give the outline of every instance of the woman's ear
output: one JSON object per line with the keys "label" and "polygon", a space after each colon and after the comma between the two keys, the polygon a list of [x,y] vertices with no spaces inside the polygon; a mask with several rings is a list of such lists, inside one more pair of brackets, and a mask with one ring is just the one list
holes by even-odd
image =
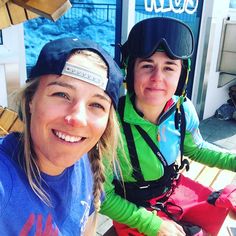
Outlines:
{"label": "woman's ear", "polygon": [[32,103],[32,98],[29,103],[29,113],[32,114],[32,108],[33,104]]}

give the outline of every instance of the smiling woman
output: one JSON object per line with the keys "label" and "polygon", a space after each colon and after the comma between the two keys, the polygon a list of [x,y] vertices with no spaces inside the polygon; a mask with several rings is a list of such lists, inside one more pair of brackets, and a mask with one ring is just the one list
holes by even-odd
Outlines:
{"label": "smiling woman", "polygon": [[[115,162],[117,145],[120,135],[115,113],[119,95],[119,90],[122,80],[122,76],[118,67],[113,60],[104,50],[94,43],[71,38],[63,38],[49,43],[44,46],[25,86],[19,94],[20,110],[19,114],[25,125],[24,133],[12,133],[0,140],[0,183],[2,187],[0,191],[0,233],[4,235],[33,235],[37,232],[44,232],[44,235],[79,235],[83,234],[92,235],[87,229],[92,227],[87,225],[89,217],[95,212],[95,217],[100,207],[100,201],[103,200],[102,187],[104,180],[104,169],[101,157],[106,156],[111,164]],[[22,209],[17,214],[16,220],[10,227],[7,223],[18,208]]]}

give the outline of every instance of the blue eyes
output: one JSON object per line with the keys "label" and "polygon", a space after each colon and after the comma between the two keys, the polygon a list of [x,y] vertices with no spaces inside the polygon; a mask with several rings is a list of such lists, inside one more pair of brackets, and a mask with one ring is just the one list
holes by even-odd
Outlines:
{"label": "blue eyes", "polygon": [[[70,96],[66,93],[62,92],[56,92],[52,94],[53,97],[57,97],[65,99],[69,101],[71,101],[71,100]],[[91,102],[90,104],[89,102],[89,107],[100,109],[105,110],[105,107],[99,103],[95,102]]]}
{"label": "blue eyes", "polygon": [[92,103],[91,106],[97,108],[104,110],[105,110],[104,106],[100,105],[102,104],[96,103]]}

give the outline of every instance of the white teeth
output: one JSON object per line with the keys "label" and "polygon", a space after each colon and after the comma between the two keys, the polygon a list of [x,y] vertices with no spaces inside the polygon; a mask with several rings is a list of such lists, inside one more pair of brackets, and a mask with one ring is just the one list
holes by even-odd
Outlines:
{"label": "white teeth", "polygon": [[76,142],[77,142],[81,140],[82,138],[83,137],[79,137],[66,135],[58,131],[55,131],[55,133],[59,138],[64,140],[68,142],[73,142],[71,143]]}

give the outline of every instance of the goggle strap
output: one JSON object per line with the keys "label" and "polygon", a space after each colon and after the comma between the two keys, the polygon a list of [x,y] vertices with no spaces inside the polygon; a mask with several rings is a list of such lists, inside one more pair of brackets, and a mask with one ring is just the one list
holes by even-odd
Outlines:
{"label": "goggle strap", "polygon": [[125,70],[127,70],[128,64],[128,63],[130,56],[127,56],[123,62],[123,66]]}
{"label": "goggle strap", "polygon": [[190,73],[191,69],[191,60],[192,59],[188,58],[188,67],[187,69]]}
{"label": "goggle strap", "polygon": [[180,109],[181,103],[182,105],[184,101],[184,97],[181,95],[178,100],[176,106],[177,109],[180,114]]}
{"label": "goggle strap", "polygon": [[185,97],[186,95],[186,91],[189,78],[189,74],[191,70],[191,60],[192,59],[188,58],[188,62],[187,71],[185,82],[183,89],[182,96]]}
{"label": "goggle strap", "polygon": [[126,73],[126,69],[124,68],[122,68],[121,71],[124,77],[125,77]]}
{"label": "goggle strap", "polygon": [[[124,78],[127,74],[127,70],[129,58],[129,55],[123,62],[122,68],[122,72],[124,76]],[[126,80],[125,77],[124,80]]]}

